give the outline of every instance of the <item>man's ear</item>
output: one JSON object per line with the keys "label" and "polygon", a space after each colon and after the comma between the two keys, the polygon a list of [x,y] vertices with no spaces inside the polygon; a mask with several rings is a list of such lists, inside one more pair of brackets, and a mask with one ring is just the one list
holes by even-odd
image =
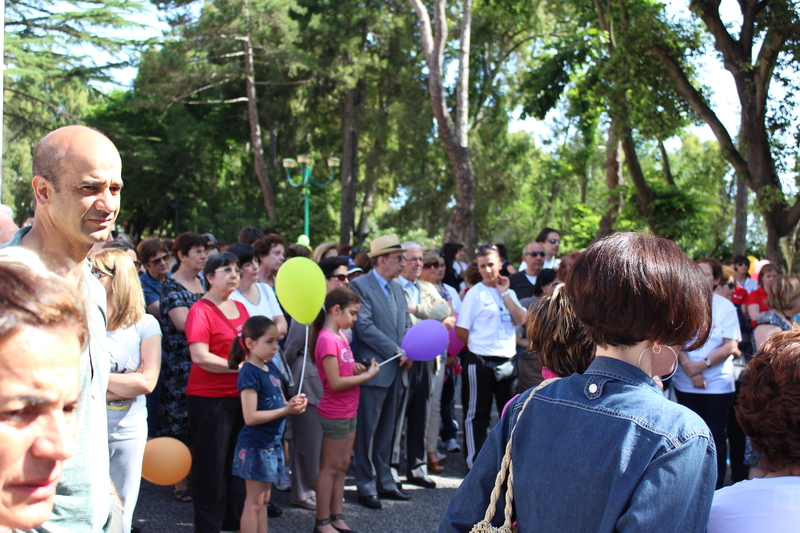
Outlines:
{"label": "man's ear", "polygon": [[36,204],[42,206],[49,204],[52,199],[52,196],[54,192],[52,183],[42,176],[38,175],[32,179],[32,187]]}

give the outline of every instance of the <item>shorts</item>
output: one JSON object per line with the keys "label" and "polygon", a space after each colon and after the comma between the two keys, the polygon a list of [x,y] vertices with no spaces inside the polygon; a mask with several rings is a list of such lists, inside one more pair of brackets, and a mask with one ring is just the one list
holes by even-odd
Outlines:
{"label": "shorts", "polygon": [[256,447],[237,447],[233,461],[232,474],[243,479],[264,482],[275,482],[284,471],[284,456],[282,447],[279,444],[270,448]]}
{"label": "shorts", "polygon": [[356,432],[356,426],[357,416],[352,418],[330,419],[320,416],[319,418],[321,423],[323,435],[324,438],[335,439],[344,439],[348,438],[349,434]]}

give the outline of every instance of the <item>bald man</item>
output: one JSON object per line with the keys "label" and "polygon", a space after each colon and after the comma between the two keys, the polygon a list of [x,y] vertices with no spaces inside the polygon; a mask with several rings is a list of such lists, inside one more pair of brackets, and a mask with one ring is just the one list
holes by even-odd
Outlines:
{"label": "bald man", "polygon": [[77,453],[71,460],[66,461],[56,491],[52,518],[37,530],[52,533],[122,532],[120,509],[110,487],[106,407],[105,397],[108,384],[110,360],[103,344],[106,334],[106,294],[100,282],[92,275],[86,259],[93,244],[106,240],[118,214],[122,185],[120,156],[112,142],[100,132],[83,126],[68,126],[53,131],[40,140],[34,153],[32,185],[35,203],[34,225],[19,230],[5,246],[21,246],[37,253],[47,268],[75,286],[86,298],[89,336],[81,357],[81,392],[76,439]]}

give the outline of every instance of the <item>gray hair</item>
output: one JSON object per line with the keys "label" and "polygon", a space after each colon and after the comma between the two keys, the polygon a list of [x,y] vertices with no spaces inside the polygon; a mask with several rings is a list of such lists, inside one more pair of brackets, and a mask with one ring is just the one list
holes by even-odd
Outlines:
{"label": "gray hair", "polygon": [[418,244],[412,241],[409,241],[402,243],[401,246],[403,250],[407,250],[416,249],[423,250],[421,246]]}

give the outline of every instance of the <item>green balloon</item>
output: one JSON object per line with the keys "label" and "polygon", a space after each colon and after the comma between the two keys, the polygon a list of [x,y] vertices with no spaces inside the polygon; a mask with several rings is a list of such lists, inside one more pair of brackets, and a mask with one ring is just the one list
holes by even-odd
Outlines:
{"label": "green balloon", "polygon": [[310,243],[309,238],[307,235],[300,235],[297,240],[297,243],[308,247]]}
{"label": "green balloon", "polygon": [[275,280],[275,288],[279,302],[292,318],[303,324],[310,324],[318,315],[322,308],[326,294],[326,281],[323,273],[317,264],[308,258],[296,257],[287,261],[280,267]]}

